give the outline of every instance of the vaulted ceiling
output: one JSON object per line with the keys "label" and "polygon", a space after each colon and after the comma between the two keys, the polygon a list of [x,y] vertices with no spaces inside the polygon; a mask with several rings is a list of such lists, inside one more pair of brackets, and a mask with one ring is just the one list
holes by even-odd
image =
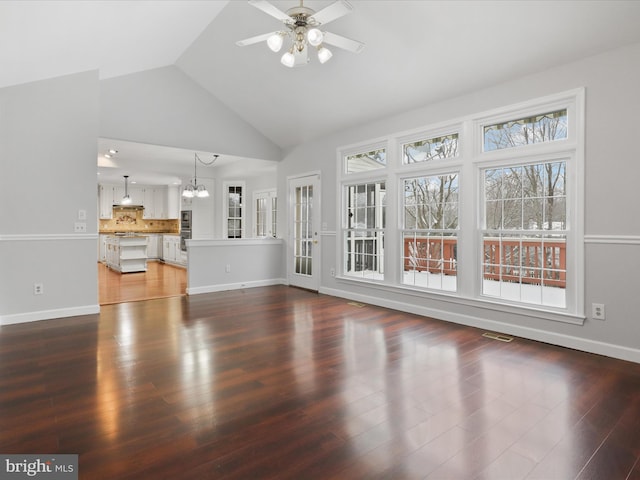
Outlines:
{"label": "vaulted ceiling", "polygon": [[[357,55],[333,47],[333,58],[323,66],[314,58],[304,67],[289,69],[279,63],[280,54],[272,53],[264,43],[238,48],[235,41],[282,28],[280,22],[242,0],[224,1],[57,1],[0,1],[0,87],[97,68],[104,79],[173,64],[283,150],[341,129],[470,92],[631,43],[640,42],[640,1],[605,0],[451,1],[351,0],[353,12],[326,25],[328,31],[361,41],[367,46]],[[331,4],[333,0],[306,0],[305,5],[317,11]],[[273,5],[284,11],[298,4],[298,0],[272,0]]]}

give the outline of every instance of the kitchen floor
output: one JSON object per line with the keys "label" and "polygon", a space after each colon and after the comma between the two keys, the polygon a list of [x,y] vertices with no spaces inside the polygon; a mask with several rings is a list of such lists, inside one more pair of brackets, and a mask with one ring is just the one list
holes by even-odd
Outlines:
{"label": "kitchen floor", "polygon": [[147,272],[121,274],[108,268],[103,263],[98,263],[99,303],[102,305],[186,295],[186,269],[165,264],[161,262],[151,261],[147,263]]}

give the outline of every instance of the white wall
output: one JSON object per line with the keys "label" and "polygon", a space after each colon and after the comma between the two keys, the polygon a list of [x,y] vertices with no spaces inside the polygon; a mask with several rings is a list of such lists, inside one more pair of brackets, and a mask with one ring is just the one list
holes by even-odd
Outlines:
{"label": "white wall", "polygon": [[[285,199],[287,176],[320,169],[322,184],[322,221],[328,226],[322,237],[322,291],[436,317],[640,362],[640,343],[636,317],[640,307],[637,273],[640,266],[640,217],[637,213],[637,182],[640,177],[640,145],[637,141],[638,107],[640,102],[640,43],[463,96],[349,129],[298,147],[287,153],[279,167],[278,196]],[[365,286],[337,280],[328,275],[329,269],[336,266],[336,232],[340,227],[337,215],[336,151],[339,147],[378,138],[386,135],[461,117],[580,87],[586,87],[586,220],[586,311],[590,312],[591,302],[606,304],[607,319],[603,321],[586,320],[584,325],[572,325],[524,315],[516,315],[386,289],[378,290]],[[286,211],[281,212],[279,229],[286,228]]]}
{"label": "white wall", "polygon": [[279,284],[285,283],[283,250],[285,245],[281,239],[240,239],[196,240],[188,241],[188,265],[187,294],[195,294],[229,290]]}
{"label": "white wall", "polygon": [[175,66],[160,68],[100,81],[101,114],[99,135],[103,137],[208,152],[269,160],[281,160],[282,154],[280,149],[211,94],[189,78]]}
{"label": "white wall", "polygon": [[[97,168],[96,163],[99,107],[98,72],[94,71],[0,89],[0,214],[0,324],[98,312],[96,255],[97,247]],[[87,233],[74,233],[74,222],[86,222]],[[44,294],[35,296],[32,292],[35,282],[44,284]],[[87,220],[78,220],[79,209],[86,212]]]}

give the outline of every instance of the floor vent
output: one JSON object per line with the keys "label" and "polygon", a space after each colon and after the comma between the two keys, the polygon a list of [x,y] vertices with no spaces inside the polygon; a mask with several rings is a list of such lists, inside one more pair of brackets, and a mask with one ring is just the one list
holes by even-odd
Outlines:
{"label": "floor vent", "polygon": [[364,303],[354,302],[348,302],[348,305],[354,306],[360,308],[362,308],[366,305]]}
{"label": "floor vent", "polygon": [[512,341],[513,337],[508,336],[500,334],[488,332],[484,332],[482,336],[488,338],[508,343]]}

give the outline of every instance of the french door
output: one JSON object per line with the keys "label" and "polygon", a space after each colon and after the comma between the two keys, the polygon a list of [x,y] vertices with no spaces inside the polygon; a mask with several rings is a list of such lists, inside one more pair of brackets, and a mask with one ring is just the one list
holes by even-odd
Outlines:
{"label": "french door", "polygon": [[320,263],[319,233],[320,219],[320,183],[318,174],[289,180],[289,205],[290,209],[289,222],[288,279],[290,285],[317,291],[319,290],[320,273],[319,269]]}

